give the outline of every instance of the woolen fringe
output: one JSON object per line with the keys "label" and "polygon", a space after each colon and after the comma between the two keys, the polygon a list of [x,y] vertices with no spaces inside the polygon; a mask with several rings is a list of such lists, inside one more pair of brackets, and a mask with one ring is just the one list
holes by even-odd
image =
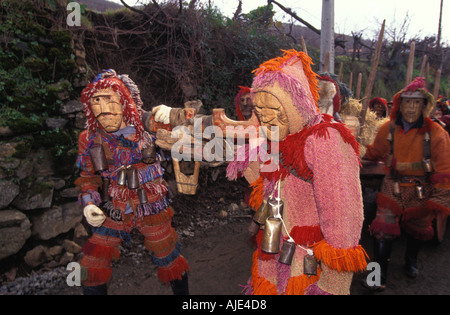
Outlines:
{"label": "woolen fringe", "polygon": [[365,270],[367,265],[366,259],[368,256],[363,247],[359,245],[352,248],[344,249],[335,248],[330,245],[323,240],[313,245],[314,249],[314,254],[317,259],[332,269],[336,270],[340,272],[360,272]]}
{"label": "woolen fringe", "polygon": [[315,283],[319,280],[321,272],[319,267],[318,270],[317,275],[313,275],[309,277],[305,274],[298,276],[290,278],[287,286],[285,294],[288,295],[305,295],[305,290],[311,285]]}
{"label": "woolen fringe", "polygon": [[391,211],[397,215],[401,215],[403,213],[403,209],[396,201],[381,193],[377,194],[376,202],[379,208],[380,207],[385,208],[389,208]]}
{"label": "woolen fringe", "polygon": [[253,255],[253,262],[251,271],[252,277],[251,281],[251,285],[253,289],[253,295],[278,295],[278,293],[276,285],[271,283],[266,279],[264,277],[260,277],[259,275],[258,266],[258,251],[255,251]]}
{"label": "woolen fringe", "polygon": [[82,252],[86,255],[94,257],[99,259],[112,260],[112,259],[117,260],[120,256],[120,252],[119,248],[115,247],[106,246],[95,244],[92,243],[88,240],[85,244],[82,249]]}
{"label": "woolen fringe", "polygon": [[379,233],[395,236],[399,236],[401,233],[400,227],[398,224],[394,224],[382,222],[375,220],[370,224],[369,229],[371,232],[371,234],[381,234]]}
{"label": "woolen fringe", "polygon": [[189,271],[189,266],[185,258],[181,255],[168,266],[158,268],[158,277],[160,281],[166,283],[167,285],[170,281],[177,280],[175,279],[181,280],[184,273]]}

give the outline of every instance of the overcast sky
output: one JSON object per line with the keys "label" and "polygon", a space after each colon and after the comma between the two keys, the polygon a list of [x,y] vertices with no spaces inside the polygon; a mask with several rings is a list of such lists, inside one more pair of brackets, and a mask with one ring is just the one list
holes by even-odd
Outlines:
{"label": "overcast sky", "polygon": [[[352,31],[365,31],[369,38],[376,38],[382,22],[385,18],[387,28],[399,28],[408,15],[409,25],[407,32],[407,38],[416,37],[437,36],[440,6],[441,0],[335,0],[335,32],[350,35]],[[321,28],[322,0],[276,0],[281,4],[292,9],[300,17],[317,28]],[[200,0],[204,5],[210,2],[219,8],[224,15],[231,17],[238,6],[238,0]],[[442,43],[450,45],[450,4],[449,0],[444,0],[442,26]],[[267,4],[267,0],[243,0],[243,13],[247,13],[255,8]],[[274,4],[276,20],[286,21],[287,15]],[[137,0],[125,0],[128,4],[133,4]],[[112,0],[116,3],[120,0]]]}

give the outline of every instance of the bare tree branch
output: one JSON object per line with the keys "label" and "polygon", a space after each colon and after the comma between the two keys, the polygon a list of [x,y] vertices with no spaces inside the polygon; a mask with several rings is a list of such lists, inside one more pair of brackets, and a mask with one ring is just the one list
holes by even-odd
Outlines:
{"label": "bare tree branch", "polygon": [[242,11],[242,0],[239,0],[239,3],[237,8],[233,16],[232,20],[237,20]]}
{"label": "bare tree branch", "polygon": [[276,4],[278,7],[298,21],[300,22],[319,35],[321,34],[321,31],[316,28],[301,18],[294,12],[289,8],[287,8],[280,4],[276,1],[272,0],[268,0],[269,5],[271,3],[272,3]]}
{"label": "bare tree branch", "polygon": [[[121,2],[126,8],[135,12],[143,15],[150,19],[151,19],[151,15],[150,17],[146,12],[143,11],[130,6],[123,0],[120,0]],[[155,1],[154,2],[155,4],[159,6]]]}

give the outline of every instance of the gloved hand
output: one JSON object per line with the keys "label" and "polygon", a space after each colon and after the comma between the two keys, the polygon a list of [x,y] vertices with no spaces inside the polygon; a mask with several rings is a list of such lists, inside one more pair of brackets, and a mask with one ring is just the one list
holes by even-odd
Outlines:
{"label": "gloved hand", "polygon": [[164,124],[169,124],[170,122],[170,112],[172,108],[168,106],[164,105],[160,105],[155,107],[152,109],[152,115],[153,115],[156,122],[161,122]]}
{"label": "gloved hand", "polygon": [[85,216],[87,221],[90,225],[94,227],[98,227],[102,225],[106,218],[106,217],[102,210],[99,208],[94,204],[90,204],[86,206],[85,206],[83,210],[84,216]]}

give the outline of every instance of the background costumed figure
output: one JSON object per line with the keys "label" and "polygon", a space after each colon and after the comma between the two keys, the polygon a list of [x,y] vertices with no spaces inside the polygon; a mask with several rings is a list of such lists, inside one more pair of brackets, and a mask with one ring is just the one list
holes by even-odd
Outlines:
{"label": "background costumed figure", "polygon": [[[232,180],[243,174],[253,188],[250,204],[259,216],[268,204],[272,212],[263,223],[264,229],[258,231],[256,237],[258,246],[253,256],[252,274],[246,289],[247,294],[348,294],[353,274],[366,269],[366,253],[359,243],[363,219],[363,209],[359,170],[359,146],[355,138],[344,124],[335,122],[332,116],[320,113],[318,106],[317,76],[311,69],[311,59],[306,53],[290,50],[284,52],[283,56],[265,62],[257,69],[252,86],[252,102],[261,126],[268,127],[265,139],[272,144],[278,142],[278,150],[270,145],[272,158],[264,162],[261,154],[252,160],[253,153],[262,147],[245,149],[245,160],[236,159],[228,165],[227,177]],[[268,243],[265,233],[272,229],[272,218],[281,222],[281,237],[269,243],[282,250],[274,253],[263,250]],[[295,248],[291,261],[284,260],[284,245]],[[279,156],[279,164],[273,169],[275,156]],[[278,211],[281,203],[284,211]],[[278,127],[278,136],[275,129],[269,127]]]}
{"label": "background costumed figure", "polygon": [[[170,205],[171,201],[167,196],[167,185],[163,178],[164,171],[161,166],[154,142],[156,137],[147,131],[142,121],[143,114],[152,115],[143,111],[139,89],[127,75],[118,75],[113,69],[102,71],[82,92],[83,111],[87,118],[86,128],[79,136],[77,164],[81,171],[75,184],[81,189],[80,200],[84,207],[84,214],[88,222],[93,228],[92,236],[83,247],[84,256],[81,261],[84,294],[107,294],[107,285],[111,276],[111,261],[119,258],[119,244],[130,241],[130,231],[137,228],[145,238],[144,245],[151,254],[152,261],[158,268],[158,277],[162,282],[171,284],[174,294],[189,294],[188,287],[187,273],[189,269],[188,263],[180,253],[180,246],[177,233],[171,225],[171,219],[174,214]],[[157,121],[167,121],[167,113],[162,106],[158,106],[152,111]]]}
{"label": "background costumed figure", "polygon": [[251,95],[250,93],[251,91],[249,87],[239,86],[240,89],[238,93],[235,98],[235,102],[236,112],[238,119],[242,121],[247,120],[252,116],[253,111],[253,107],[251,101]]}
{"label": "background costumed figure", "polygon": [[378,289],[385,289],[387,273],[393,240],[399,236],[402,231],[406,234],[407,242],[405,257],[405,270],[407,275],[413,278],[418,274],[417,258],[423,242],[432,239],[434,233],[431,221],[437,216],[445,216],[445,222],[450,209],[450,140],[447,132],[437,123],[430,119],[430,114],[434,106],[434,99],[432,95],[425,87],[424,78],[416,78],[413,82],[394,96],[390,119],[381,126],[372,145],[368,145],[364,160],[381,160],[385,161],[387,175],[384,178],[380,191],[377,196],[377,210],[376,217],[370,225],[370,230],[374,238],[374,259],[381,265],[381,284]]}

